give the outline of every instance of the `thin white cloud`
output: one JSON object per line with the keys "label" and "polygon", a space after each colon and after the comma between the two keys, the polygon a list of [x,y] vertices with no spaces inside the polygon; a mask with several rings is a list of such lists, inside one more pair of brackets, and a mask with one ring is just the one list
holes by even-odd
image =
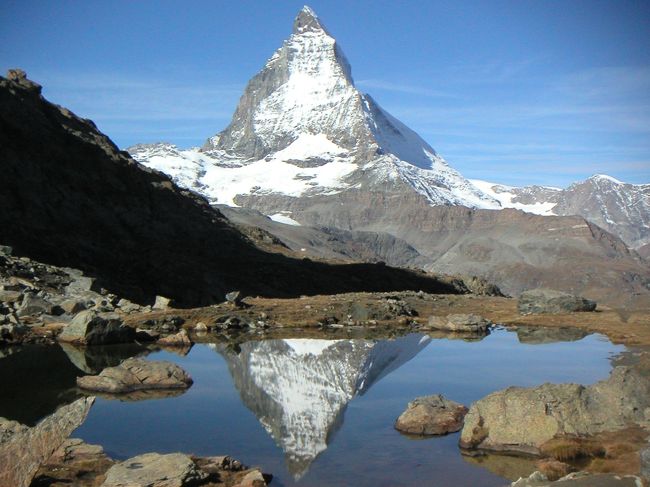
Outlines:
{"label": "thin white cloud", "polygon": [[375,89],[381,91],[387,91],[436,98],[458,98],[458,95],[447,92],[432,89],[424,87],[405,84],[375,79],[366,79],[357,81],[356,80],[356,85],[365,89]]}

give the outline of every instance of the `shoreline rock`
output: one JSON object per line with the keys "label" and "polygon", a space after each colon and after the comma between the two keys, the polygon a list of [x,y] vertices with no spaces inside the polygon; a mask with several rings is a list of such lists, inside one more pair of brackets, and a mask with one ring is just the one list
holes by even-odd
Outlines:
{"label": "shoreline rock", "polygon": [[167,389],[187,389],[192,385],[193,381],[189,374],[176,364],[164,361],[148,361],[135,358],[126,360],[117,366],[104,369],[98,376],[85,376],[77,378],[77,386],[85,390],[104,393],[117,394],[131,393],[137,391]]}
{"label": "shoreline rock", "polygon": [[520,454],[539,455],[544,444],[552,439],[566,435],[580,436],[621,430],[632,424],[644,424],[650,420],[650,380],[633,367],[621,367],[613,368],[609,378],[589,386],[574,384],[545,384],[532,388],[512,387],[495,392],[472,404],[466,416],[459,443],[460,447],[466,449]]}
{"label": "shoreline rock", "polygon": [[439,330],[457,332],[482,333],[487,333],[489,327],[492,323],[488,320],[478,315],[472,314],[450,314],[445,317],[435,316],[430,316],[427,325],[427,329]]}
{"label": "shoreline rock", "polygon": [[589,300],[582,297],[550,289],[539,288],[534,290],[525,291],[520,295],[517,306],[519,313],[523,315],[532,314],[557,314],[575,312],[590,312],[595,310],[597,305],[595,301]]}

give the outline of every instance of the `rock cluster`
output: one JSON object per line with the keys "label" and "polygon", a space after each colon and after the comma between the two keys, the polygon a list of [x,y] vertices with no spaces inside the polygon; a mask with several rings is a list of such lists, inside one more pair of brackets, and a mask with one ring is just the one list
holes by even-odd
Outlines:
{"label": "rock cluster", "polygon": [[534,290],[526,291],[521,294],[518,301],[518,311],[522,314],[536,314],[551,313],[556,314],[574,312],[589,312],[595,310],[597,303],[579,296],[575,296],[567,293],[549,289],[536,289]]}
{"label": "rock cluster", "polygon": [[85,376],[77,378],[77,385],[82,389],[99,392],[115,394],[120,394],[143,390],[162,389],[185,389],[191,386],[193,381],[189,374],[176,364],[164,361],[148,361],[141,359],[133,358],[124,361],[119,366],[106,368],[98,376]]}
{"label": "rock cluster", "polygon": [[395,424],[395,428],[400,432],[417,435],[442,435],[458,431],[463,427],[463,420],[468,409],[463,405],[447,399],[440,395],[432,395],[417,398],[409,403],[406,410],[400,415]]}

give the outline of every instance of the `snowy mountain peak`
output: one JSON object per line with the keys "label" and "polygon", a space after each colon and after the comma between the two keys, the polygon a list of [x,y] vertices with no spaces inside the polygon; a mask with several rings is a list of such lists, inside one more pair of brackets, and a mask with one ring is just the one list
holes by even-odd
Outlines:
{"label": "snowy mountain peak", "polygon": [[[463,178],[416,133],[379,106],[372,97],[357,90],[354,84],[349,63],[336,41],[309,7],[304,7],[297,15],[292,33],[266,62],[261,71],[249,81],[229,125],[221,132],[210,138],[200,150],[183,151],[172,156],[189,159],[185,165],[176,159],[171,165],[159,158],[151,160],[151,151],[135,149],[132,154],[138,161],[164,171],[167,166],[173,171],[169,175],[179,181],[199,177],[190,186],[199,190],[213,202],[234,205],[238,195],[260,195],[297,197],[334,194],[352,189],[398,193],[415,191],[433,205],[462,205],[471,207],[500,208],[499,203]],[[278,207],[274,214],[288,209]]]}
{"label": "snowy mountain peak", "polygon": [[310,31],[327,31],[316,14],[309,6],[305,5],[298,14],[294,22],[293,29],[293,34],[299,34]]}

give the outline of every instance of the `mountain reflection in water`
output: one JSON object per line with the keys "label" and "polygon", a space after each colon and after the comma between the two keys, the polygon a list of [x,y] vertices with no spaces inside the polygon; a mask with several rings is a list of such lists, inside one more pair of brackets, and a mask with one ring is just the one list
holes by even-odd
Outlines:
{"label": "mountain reflection in water", "polygon": [[238,347],[239,353],[226,346],[216,345],[215,349],[224,357],[243,402],[255,415],[280,448],[284,451],[288,470],[297,480],[305,474],[316,457],[326,449],[334,434],[342,424],[345,410],[352,398],[367,391],[377,381],[413,358],[430,343],[431,337],[419,334],[410,335],[390,340],[345,339],[341,340],[290,339],[245,342]]}

